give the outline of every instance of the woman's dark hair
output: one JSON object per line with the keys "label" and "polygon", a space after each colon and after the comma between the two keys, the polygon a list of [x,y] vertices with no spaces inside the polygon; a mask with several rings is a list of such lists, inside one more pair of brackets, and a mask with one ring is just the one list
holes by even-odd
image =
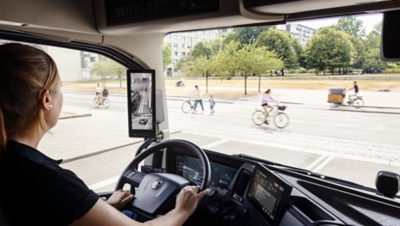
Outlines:
{"label": "woman's dark hair", "polygon": [[58,73],[55,63],[51,57],[43,51],[34,47],[17,43],[9,43],[0,46],[0,154],[6,149],[7,141],[11,137],[22,133],[31,126],[36,126],[45,127],[44,115],[41,109],[41,99],[44,92],[55,88],[60,79]]}
{"label": "woman's dark hair", "polygon": [[269,89],[268,89],[263,93],[268,94],[272,91]]}

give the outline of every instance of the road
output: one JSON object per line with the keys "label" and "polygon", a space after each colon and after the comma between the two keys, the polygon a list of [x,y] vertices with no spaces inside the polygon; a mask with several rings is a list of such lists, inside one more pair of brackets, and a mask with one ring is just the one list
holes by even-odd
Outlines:
{"label": "road", "polygon": [[[358,112],[353,109],[342,108],[349,111],[335,111],[330,109],[328,105],[288,104],[286,112],[290,117],[290,123],[288,127],[282,130],[269,126],[254,126],[251,120],[251,115],[258,104],[258,100],[238,101],[217,101],[216,111],[213,115],[207,111],[203,114],[182,113],[180,109],[182,100],[175,98],[169,98],[167,102],[168,108],[170,131],[177,131],[171,137],[191,140],[203,148],[228,154],[242,153],[293,166],[309,169],[316,172],[349,180],[373,187],[376,173],[380,170],[387,170],[400,173],[400,140],[398,136],[400,129],[400,119],[399,114],[391,112],[390,114]],[[63,164],[64,167],[74,170],[88,184],[97,191],[110,190],[121,172],[132,157],[137,145],[127,147],[121,148],[102,154]],[[123,130],[127,129],[126,123],[120,120],[116,123],[115,118],[126,120],[126,96],[110,95],[111,108],[104,110],[93,109],[90,104],[93,96],[88,94],[65,93],[64,101],[65,109],[79,109],[93,113],[93,118],[103,115],[105,126],[113,127],[113,131]],[[206,110],[209,104],[205,101]],[[64,124],[70,123],[66,119]]]}

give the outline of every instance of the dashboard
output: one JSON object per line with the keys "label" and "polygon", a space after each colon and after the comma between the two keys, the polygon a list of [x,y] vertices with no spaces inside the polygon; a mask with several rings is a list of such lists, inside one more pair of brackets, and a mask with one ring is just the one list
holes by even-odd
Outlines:
{"label": "dashboard", "polygon": [[[201,185],[201,180],[203,176],[201,164],[199,159],[188,156],[182,155],[178,155],[176,159],[177,163],[176,162],[177,168],[177,174],[185,178],[198,185]],[[232,182],[235,175],[237,171],[237,169],[220,164],[212,162],[210,163],[211,169],[211,181],[210,185],[213,187],[218,187],[226,189],[230,184]]]}
{"label": "dashboard", "polygon": [[[250,225],[254,226],[263,225],[295,226],[320,225],[328,226],[337,225],[400,225],[400,200],[389,200],[372,192],[357,188],[336,183],[295,171],[288,170],[282,166],[277,166],[263,160],[244,156],[230,156],[210,151],[206,151],[210,161],[211,171],[211,187],[214,192],[203,200],[196,212],[185,225],[208,225],[229,226]],[[199,185],[202,177],[202,169],[199,159],[179,151],[168,158],[172,163],[168,165],[174,168],[170,172],[175,173]]]}

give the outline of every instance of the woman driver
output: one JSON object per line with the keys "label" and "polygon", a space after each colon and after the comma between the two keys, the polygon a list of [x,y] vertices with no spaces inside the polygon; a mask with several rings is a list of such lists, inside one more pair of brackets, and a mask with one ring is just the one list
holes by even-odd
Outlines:
{"label": "woman driver", "polygon": [[175,208],[165,215],[154,220],[143,223],[136,222],[117,210],[133,199],[132,195],[126,192],[118,191],[106,202],[99,199],[97,195],[84,184],[73,172],[61,168],[56,161],[48,157],[36,149],[44,134],[56,125],[62,107],[63,97],[60,87],[61,83],[55,63],[45,52],[30,46],[15,43],[0,45],[0,176],[1,180],[0,193],[0,203],[12,225],[97,225],[182,225],[194,211],[200,199],[205,195],[206,191],[198,193],[198,187],[185,187],[178,195]]}

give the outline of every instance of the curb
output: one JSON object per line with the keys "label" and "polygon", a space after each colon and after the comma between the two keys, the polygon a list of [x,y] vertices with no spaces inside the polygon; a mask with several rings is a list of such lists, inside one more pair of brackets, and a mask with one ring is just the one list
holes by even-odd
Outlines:
{"label": "curb", "polygon": [[91,117],[92,115],[91,113],[88,113],[84,114],[78,114],[69,116],[65,116],[59,117],[59,120],[69,119],[74,118],[87,117]]}
{"label": "curb", "polygon": [[[98,155],[115,150],[117,149],[126,147],[143,142],[143,140],[140,140],[136,141],[121,145],[101,150],[86,154],[70,158],[66,159],[62,159],[62,162],[59,164],[62,164],[69,163],[74,161],[83,159]],[[181,132],[181,130],[177,130],[177,131],[172,132],[169,134],[176,134]]]}

